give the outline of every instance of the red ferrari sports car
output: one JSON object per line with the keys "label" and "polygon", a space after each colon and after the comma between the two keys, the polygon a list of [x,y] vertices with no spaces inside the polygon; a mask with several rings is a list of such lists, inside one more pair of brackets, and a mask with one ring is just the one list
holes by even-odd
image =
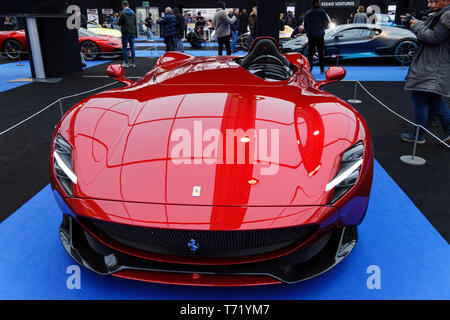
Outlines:
{"label": "red ferrari sports car", "polygon": [[[80,48],[86,60],[94,60],[98,57],[103,56],[122,55],[122,43],[120,38],[109,36],[100,36],[84,28],[80,28],[78,31]],[[5,55],[10,59],[18,59],[20,52],[28,52],[28,48],[26,40],[26,35],[23,29],[16,31],[0,31],[0,43],[1,53]]]}
{"label": "red ferrari sports car", "polygon": [[125,84],[122,88],[105,91],[82,101],[71,108],[58,125],[53,136],[49,160],[50,178],[55,198],[63,213],[60,235],[63,246],[77,262],[95,272],[144,281],[179,284],[223,286],[293,283],[319,275],[339,263],[351,252],[357,241],[357,226],[364,218],[368,204],[373,172],[373,149],[367,124],[360,114],[344,101],[322,90],[322,85],[343,79],[346,69],[331,66],[326,73],[326,80],[317,82],[310,73],[308,61],[298,53],[281,54],[273,38],[257,38],[247,56],[199,57],[170,51],[159,58],[157,65],[137,82],[125,78],[123,68],[116,63],[106,69],[112,78]]}

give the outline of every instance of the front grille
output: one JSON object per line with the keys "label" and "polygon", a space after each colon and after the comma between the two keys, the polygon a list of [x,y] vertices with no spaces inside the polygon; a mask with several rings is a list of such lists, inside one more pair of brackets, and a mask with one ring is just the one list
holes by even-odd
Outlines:
{"label": "front grille", "polygon": [[[101,220],[79,217],[80,221],[93,232],[100,232],[126,246],[154,253],[181,257],[190,256],[215,258],[248,256],[266,253],[281,249],[295,243],[299,244],[307,240],[317,229],[318,225],[308,225],[286,228],[254,230],[219,231],[197,230],[184,230],[153,228],[135,226],[110,222]],[[192,239],[198,248],[194,253],[188,245]]]}

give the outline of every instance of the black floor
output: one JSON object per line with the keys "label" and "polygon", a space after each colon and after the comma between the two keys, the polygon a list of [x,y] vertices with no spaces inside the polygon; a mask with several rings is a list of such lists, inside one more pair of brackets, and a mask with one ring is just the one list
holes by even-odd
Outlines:
{"label": "black floor", "polygon": [[[412,153],[412,145],[399,140],[399,133],[409,131],[411,127],[387,111],[360,89],[358,96],[364,102],[354,107],[362,114],[369,124],[373,140],[376,159],[399,185],[447,241],[450,239],[450,209],[448,203],[448,196],[450,188],[450,150],[441,147],[429,137],[427,144],[418,147],[417,154],[427,159],[427,165],[420,167],[411,167],[400,162],[399,156]],[[48,152],[51,138],[54,128],[61,116],[58,103],[29,121],[0,137],[0,204],[0,222],[6,218],[48,184]],[[0,92],[0,99],[2,106],[0,110],[0,132],[41,109],[61,97],[91,89],[114,82],[106,76],[105,70],[109,62],[70,76],[57,84],[32,83],[4,92]],[[363,82],[362,84],[383,102],[408,118],[412,120],[412,108],[409,94],[402,89],[403,82]],[[353,96],[354,82],[341,82],[328,85],[325,89],[342,98],[347,99]],[[126,76],[131,77],[142,76],[154,66],[156,58],[137,58],[137,69],[126,69]],[[91,94],[64,100],[64,113],[75,103]],[[440,136],[442,128],[433,128]],[[121,86],[115,83],[111,88]]]}

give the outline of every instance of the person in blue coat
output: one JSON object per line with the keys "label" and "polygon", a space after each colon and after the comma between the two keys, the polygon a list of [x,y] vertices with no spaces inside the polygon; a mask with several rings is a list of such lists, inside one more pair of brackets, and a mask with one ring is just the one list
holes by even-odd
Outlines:
{"label": "person in blue coat", "polygon": [[163,18],[159,18],[157,21],[158,24],[161,25],[161,35],[164,39],[164,43],[166,44],[166,51],[174,51],[175,49],[175,44],[174,40],[176,33],[176,18],[173,14],[172,9],[168,6],[165,10],[165,15]]}

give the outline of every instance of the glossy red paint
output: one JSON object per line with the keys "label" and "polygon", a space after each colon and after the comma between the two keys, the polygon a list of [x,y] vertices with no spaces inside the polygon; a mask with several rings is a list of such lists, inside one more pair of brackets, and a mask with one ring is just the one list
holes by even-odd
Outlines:
{"label": "glossy red paint", "polygon": [[[72,211],[78,215],[115,222],[145,227],[198,230],[242,230],[278,228],[318,223],[320,229],[306,243],[260,256],[223,259],[176,258],[152,254],[123,246],[97,234],[91,234],[99,241],[116,250],[145,259],[174,263],[211,264],[235,264],[271,259],[294,251],[314,240],[326,230],[360,223],[369,198],[373,171],[373,153],[370,135],[364,119],[346,102],[322,90],[308,70],[307,60],[297,53],[284,54],[295,67],[294,75],[289,80],[272,82],[255,77],[238,64],[235,57],[195,57],[179,53],[167,53],[158,60],[157,66],[138,81],[121,88],[99,93],[75,105],[65,116],[56,129],[55,135],[60,134],[73,146],[72,164],[79,181],[73,188],[74,196],[69,198],[51,173],[51,181]],[[171,139],[172,133],[183,130],[193,137],[201,137],[210,129],[217,129],[225,138],[227,130],[243,129],[244,134],[235,139],[234,165],[226,162],[231,158],[222,154],[216,164],[206,164],[203,152],[210,141],[203,141],[200,148],[191,147],[193,155],[180,159],[170,153],[179,141]],[[335,176],[340,166],[342,153],[360,140],[364,145],[364,159],[358,183],[332,206],[327,205],[333,192],[326,192],[325,187]],[[271,162],[261,159],[253,163],[236,164],[237,152],[240,143],[244,144],[248,154],[251,143],[258,143],[251,133],[262,129],[279,131],[279,159]],[[135,279],[168,283],[201,284],[225,284],[225,278],[201,276],[195,280],[186,275],[172,275],[129,271],[115,275]],[[329,69],[327,82],[337,81],[346,73],[342,67]],[[274,175],[261,174],[273,164],[279,167]],[[108,70],[117,78],[124,75],[116,65]],[[201,196],[193,196],[194,186],[201,186]],[[182,159],[192,163],[175,164],[174,160]],[[50,157],[50,172],[53,172],[53,157]],[[259,279],[255,282],[266,283],[268,279]]]}
{"label": "glossy red paint", "polygon": [[108,66],[106,71],[107,71],[108,74],[112,79],[120,82],[123,83],[128,86],[133,84],[134,82],[125,77],[124,76],[124,71],[123,67],[119,64],[112,64]]}
{"label": "glossy red paint", "polygon": [[[95,42],[99,48],[101,53],[109,53],[123,49],[122,47],[121,39],[116,37],[110,36],[84,36],[79,38],[80,45],[84,42],[89,40]],[[0,31],[0,47],[1,51],[4,51],[4,47],[5,41],[9,39],[13,39],[19,41],[23,48],[25,52],[28,52],[28,48],[26,39],[26,35],[24,30],[18,30],[16,31]]]}
{"label": "glossy red paint", "polygon": [[[313,76],[299,65],[294,80],[272,83],[255,77],[242,68],[231,57],[191,58],[189,62],[180,66],[164,68],[164,63],[132,85],[98,94],[74,107],[65,117],[58,131],[71,143],[75,150],[73,166],[79,181],[74,187],[75,197],[85,199],[108,200],[137,204],[142,203],[199,206],[260,206],[264,207],[309,206],[325,205],[329,199],[330,193],[325,191],[325,186],[337,172],[342,152],[360,140],[371,147],[367,126],[361,116],[346,103],[323,91],[315,89]],[[262,175],[261,170],[269,165],[261,161],[253,164],[174,164],[169,152],[177,142],[170,141],[171,132],[177,129],[187,130],[194,136],[194,121],[201,121],[203,132],[211,128],[219,128],[225,137],[226,129],[278,129],[280,138],[278,172],[274,175]],[[168,222],[201,229],[208,228],[239,229],[242,225],[227,219],[225,224],[204,226],[205,221],[212,221],[195,209],[196,213],[191,219],[184,211],[176,220],[167,219],[167,213],[145,216],[149,213],[131,214],[128,208],[122,216],[131,223],[161,222],[162,217]],[[192,186],[202,186],[201,197],[192,197]],[[370,152],[366,152],[364,169],[370,162]],[[252,177],[260,182],[253,186],[247,182]],[[190,160],[201,160],[201,155]],[[289,221],[279,227],[291,225]],[[242,80],[236,85],[235,78]],[[305,59],[297,55],[299,61]]]}

